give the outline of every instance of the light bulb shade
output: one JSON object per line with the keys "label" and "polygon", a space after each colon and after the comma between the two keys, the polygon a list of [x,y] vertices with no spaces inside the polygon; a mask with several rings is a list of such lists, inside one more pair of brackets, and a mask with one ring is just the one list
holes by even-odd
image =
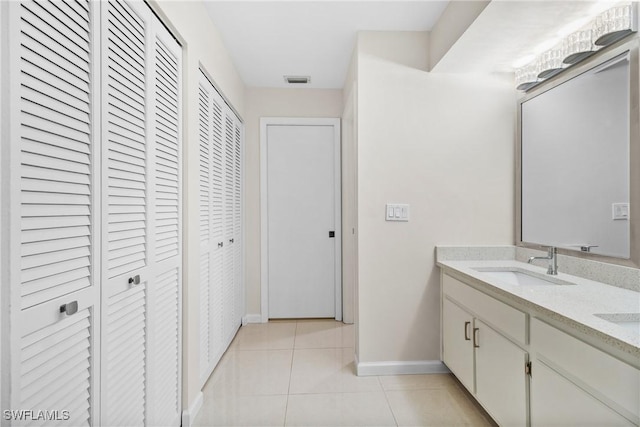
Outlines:
{"label": "light bulb shade", "polygon": [[563,50],[564,64],[574,64],[583,60],[595,53],[595,48],[592,41],[592,32],[591,28],[586,30],[580,30],[573,33],[566,37],[563,42]]}
{"label": "light bulb shade", "polygon": [[522,90],[526,91],[538,82],[538,78],[539,70],[537,61],[534,62],[526,66],[520,68],[515,71],[515,81],[517,90]]}
{"label": "light bulb shade", "polygon": [[593,34],[594,44],[598,46],[606,46],[612,44],[625,37],[633,31],[633,12],[632,5],[630,3],[618,6],[609,9],[597,16],[594,23],[593,28],[594,36]]}
{"label": "light bulb shade", "polygon": [[549,78],[555,75],[561,71],[563,66],[563,51],[561,47],[557,47],[544,52],[538,59],[538,69],[539,73],[537,77],[543,79]]}

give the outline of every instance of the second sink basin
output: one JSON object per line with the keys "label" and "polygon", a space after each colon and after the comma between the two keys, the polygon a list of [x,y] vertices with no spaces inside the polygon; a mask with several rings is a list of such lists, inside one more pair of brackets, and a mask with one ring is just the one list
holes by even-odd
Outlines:
{"label": "second sink basin", "polygon": [[617,325],[629,331],[638,336],[640,336],[640,313],[615,313],[611,314],[596,314],[594,315],[609,322]]}
{"label": "second sink basin", "polygon": [[476,268],[475,270],[484,274],[495,280],[513,285],[526,286],[539,286],[572,285],[574,284],[552,277],[548,278],[541,274],[512,268],[508,269],[484,268]]}

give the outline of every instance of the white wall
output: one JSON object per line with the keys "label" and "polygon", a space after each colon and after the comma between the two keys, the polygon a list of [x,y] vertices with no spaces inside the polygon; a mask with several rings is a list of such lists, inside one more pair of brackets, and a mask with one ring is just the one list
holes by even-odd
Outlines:
{"label": "white wall", "polygon": [[[432,74],[424,71],[428,65],[428,34],[419,32],[364,32],[359,34],[357,74],[358,223],[359,280],[357,293],[358,359],[363,362],[439,360],[439,272],[434,262],[435,244],[514,244],[514,146],[515,94],[512,80],[489,76]],[[384,206],[386,202],[410,203],[410,222],[384,222]]]}
{"label": "white wall", "polygon": [[198,77],[200,64],[206,70],[218,88],[241,116],[244,112],[244,85],[232,62],[219,34],[215,28],[202,1],[154,1],[150,4],[183,45],[183,127],[183,171],[184,199],[183,216],[184,220],[183,239],[183,370],[183,409],[187,410],[195,404],[200,394],[199,373],[199,308],[198,289],[199,279],[198,196]]}
{"label": "white wall", "polygon": [[340,117],[342,112],[342,90],[324,89],[283,89],[247,88],[244,102],[245,108],[245,180],[244,185],[245,197],[244,201],[245,217],[245,264],[246,314],[250,316],[260,314],[260,285],[260,145],[260,117]]}

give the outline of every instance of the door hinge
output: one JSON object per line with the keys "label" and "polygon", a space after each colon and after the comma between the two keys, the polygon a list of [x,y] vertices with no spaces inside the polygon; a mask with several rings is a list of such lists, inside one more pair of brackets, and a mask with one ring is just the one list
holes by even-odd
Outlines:
{"label": "door hinge", "polygon": [[525,364],[525,374],[529,375],[531,378],[532,374],[532,362],[530,361]]}

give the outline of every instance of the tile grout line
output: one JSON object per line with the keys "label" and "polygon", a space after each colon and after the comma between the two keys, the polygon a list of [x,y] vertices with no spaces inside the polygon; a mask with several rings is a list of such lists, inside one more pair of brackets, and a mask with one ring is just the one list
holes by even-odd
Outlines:
{"label": "tile grout line", "polygon": [[283,427],[286,426],[288,411],[289,400],[290,394],[291,385],[293,370],[293,363],[295,352],[295,341],[297,333],[298,321],[296,321],[294,331],[291,361],[290,368],[289,384],[288,385],[287,395],[285,407],[285,413]]}
{"label": "tile grout line", "polygon": [[378,381],[385,397],[386,402],[394,420],[395,426],[398,427],[399,425],[395,414],[392,407],[391,406],[387,393],[387,391],[382,383],[380,376],[377,376]]}

